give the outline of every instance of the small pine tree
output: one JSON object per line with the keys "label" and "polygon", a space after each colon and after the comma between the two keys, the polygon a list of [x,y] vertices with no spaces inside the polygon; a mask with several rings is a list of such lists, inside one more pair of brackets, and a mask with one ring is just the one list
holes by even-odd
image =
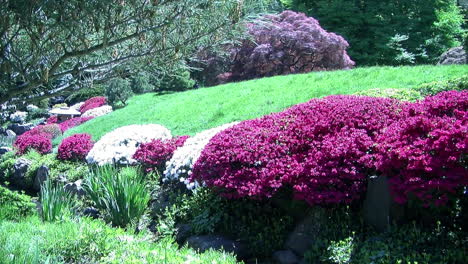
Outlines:
{"label": "small pine tree", "polygon": [[117,78],[109,81],[108,85],[107,85],[105,93],[107,97],[109,102],[114,105],[119,102],[122,103],[125,107],[127,101],[133,93],[132,92],[131,86],[129,82],[127,80],[119,78]]}

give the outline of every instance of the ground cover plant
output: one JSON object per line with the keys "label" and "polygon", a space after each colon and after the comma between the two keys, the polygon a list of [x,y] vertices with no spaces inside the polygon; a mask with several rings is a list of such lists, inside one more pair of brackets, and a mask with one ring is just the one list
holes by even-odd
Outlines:
{"label": "ground cover plant", "polygon": [[[330,72],[320,72],[274,77],[229,84],[171,94],[146,94],[133,97],[129,99],[127,107],[118,110],[103,117],[99,117],[65,133],[65,137],[78,133],[88,133],[97,141],[106,133],[118,127],[131,124],[146,124],[150,123],[161,124],[170,129],[174,135],[191,135],[209,128],[232,122],[256,118],[273,112],[277,112],[293,105],[307,101],[312,98],[335,94],[352,94],[359,91],[375,88],[414,88],[424,83],[455,78],[466,74],[467,66],[463,65],[454,65],[441,67],[429,66],[405,67],[382,67],[360,68],[351,70]],[[54,144],[58,145],[61,138],[54,140]]]}

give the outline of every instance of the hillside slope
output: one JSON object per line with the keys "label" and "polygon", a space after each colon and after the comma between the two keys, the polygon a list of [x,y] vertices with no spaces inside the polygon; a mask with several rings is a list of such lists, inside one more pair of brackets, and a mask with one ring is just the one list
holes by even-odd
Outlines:
{"label": "hillside slope", "polygon": [[[333,94],[352,94],[356,92],[373,88],[395,88],[410,89],[427,82],[450,79],[468,73],[468,66],[464,65],[449,66],[384,67],[372,67],[341,71],[325,72],[279,76],[217,86],[170,94],[159,95],[152,93],[132,97],[125,108],[117,110],[108,115],[94,119],[80,126],[67,131],[64,137],[77,133],[90,133],[96,141],[106,133],[118,127],[133,124],[144,124],[151,123],[162,124],[171,130],[174,135],[193,134],[203,130],[234,121],[253,119],[273,112],[277,112],[296,104],[308,101],[312,98],[325,96]],[[60,142],[60,138],[53,142]]]}

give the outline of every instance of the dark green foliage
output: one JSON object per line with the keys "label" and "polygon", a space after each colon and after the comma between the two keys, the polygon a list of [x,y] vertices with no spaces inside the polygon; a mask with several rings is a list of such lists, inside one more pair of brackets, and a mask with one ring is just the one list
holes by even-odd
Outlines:
{"label": "dark green foliage", "polygon": [[27,121],[29,121],[40,118],[45,118],[49,116],[48,114],[48,110],[45,108],[39,108],[29,112],[27,117]]}
{"label": "dark green foliage", "polygon": [[35,204],[31,201],[31,197],[19,192],[12,191],[5,187],[0,185],[0,220],[13,220],[18,221],[22,218],[31,215],[35,212]]}
{"label": "dark green foliage", "polygon": [[89,197],[94,204],[96,208],[100,210],[106,220],[115,226],[124,227],[132,223],[137,223],[145,211],[149,201],[150,195],[146,188],[143,176],[137,168],[129,167],[120,169],[110,166],[98,167],[97,169],[85,179],[84,188]]}
{"label": "dark green foliage", "polygon": [[314,1],[302,0],[284,0],[285,5],[295,10],[300,11],[319,20],[322,27],[327,30],[341,35],[351,44],[348,53],[357,65],[392,65],[428,63],[435,62],[441,54],[449,48],[459,44],[458,39],[461,34],[462,17],[459,9],[456,5],[456,0],[418,0],[396,1],[367,0],[361,1],[337,0],[318,0]]}
{"label": "dark green foliage", "polygon": [[459,78],[450,79],[450,80],[432,82],[423,84],[416,88],[415,89],[415,90],[420,92],[423,96],[427,96],[434,95],[440,92],[446,91],[455,90],[459,91],[468,89],[468,75],[466,75]]}
{"label": "dark green foliage", "polygon": [[156,91],[160,92],[165,91],[182,91],[194,88],[195,81],[191,79],[189,71],[182,69],[178,69],[173,72],[162,74],[155,82]]}
{"label": "dark green foliage", "polygon": [[132,94],[132,90],[129,81],[120,78],[116,78],[109,81],[106,87],[105,94],[108,99],[110,103],[114,105],[118,103],[123,103],[121,104],[126,105],[126,101],[130,98]]}
{"label": "dark green foliage", "polygon": [[15,152],[11,151],[0,157],[0,182],[8,180],[12,175],[13,173],[13,167],[16,160]]}
{"label": "dark green foliage", "polygon": [[154,88],[150,83],[150,78],[147,73],[143,72],[141,72],[132,77],[131,82],[131,88],[133,92],[133,93],[138,94],[146,93],[147,92],[151,92]]}
{"label": "dark green foliage", "polygon": [[86,101],[88,99],[93,97],[104,96],[105,92],[105,88],[104,86],[100,84],[95,84],[97,85],[93,85],[90,87],[83,88],[76,91],[66,98],[66,102],[70,105],[77,103]]}

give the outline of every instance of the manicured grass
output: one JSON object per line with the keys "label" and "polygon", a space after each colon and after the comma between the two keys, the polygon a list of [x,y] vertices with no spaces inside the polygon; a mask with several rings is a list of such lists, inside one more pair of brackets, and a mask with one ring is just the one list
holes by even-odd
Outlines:
{"label": "manicured grass", "polygon": [[234,256],[218,251],[210,250],[204,253],[200,254],[186,247],[179,248],[171,239],[165,239],[158,241],[153,241],[150,236],[145,234],[133,235],[128,233],[121,229],[112,228],[100,221],[85,218],[52,223],[42,222],[37,217],[23,218],[21,222],[0,221],[0,263],[4,264],[69,263],[101,263],[105,264],[130,263],[159,263],[163,264],[184,263],[202,264],[206,263],[221,264],[233,264],[238,263]]}
{"label": "manicured grass", "polygon": [[[328,72],[318,72],[266,78],[205,88],[172,94],[158,95],[153,93],[136,96],[130,99],[127,107],[117,110],[106,116],[97,118],[66,132],[64,136],[68,136],[76,133],[90,133],[96,141],[109,131],[125,125],[154,123],[163,125],[170,129],[174,135],[194,134],[200,131],[230,122],[256,118],[273,112],[277,112],[293,105],[307,101],[312,98],[336,94],[349,94],[373,88],[414,88],[423,83],[459,77],[468,72],[468,66],[464,65],[440,66],[427,66],[410,67],[379,67],[359,68],[351,70]],[[53,143],[58,144],[62,138],[57,138]]]}

